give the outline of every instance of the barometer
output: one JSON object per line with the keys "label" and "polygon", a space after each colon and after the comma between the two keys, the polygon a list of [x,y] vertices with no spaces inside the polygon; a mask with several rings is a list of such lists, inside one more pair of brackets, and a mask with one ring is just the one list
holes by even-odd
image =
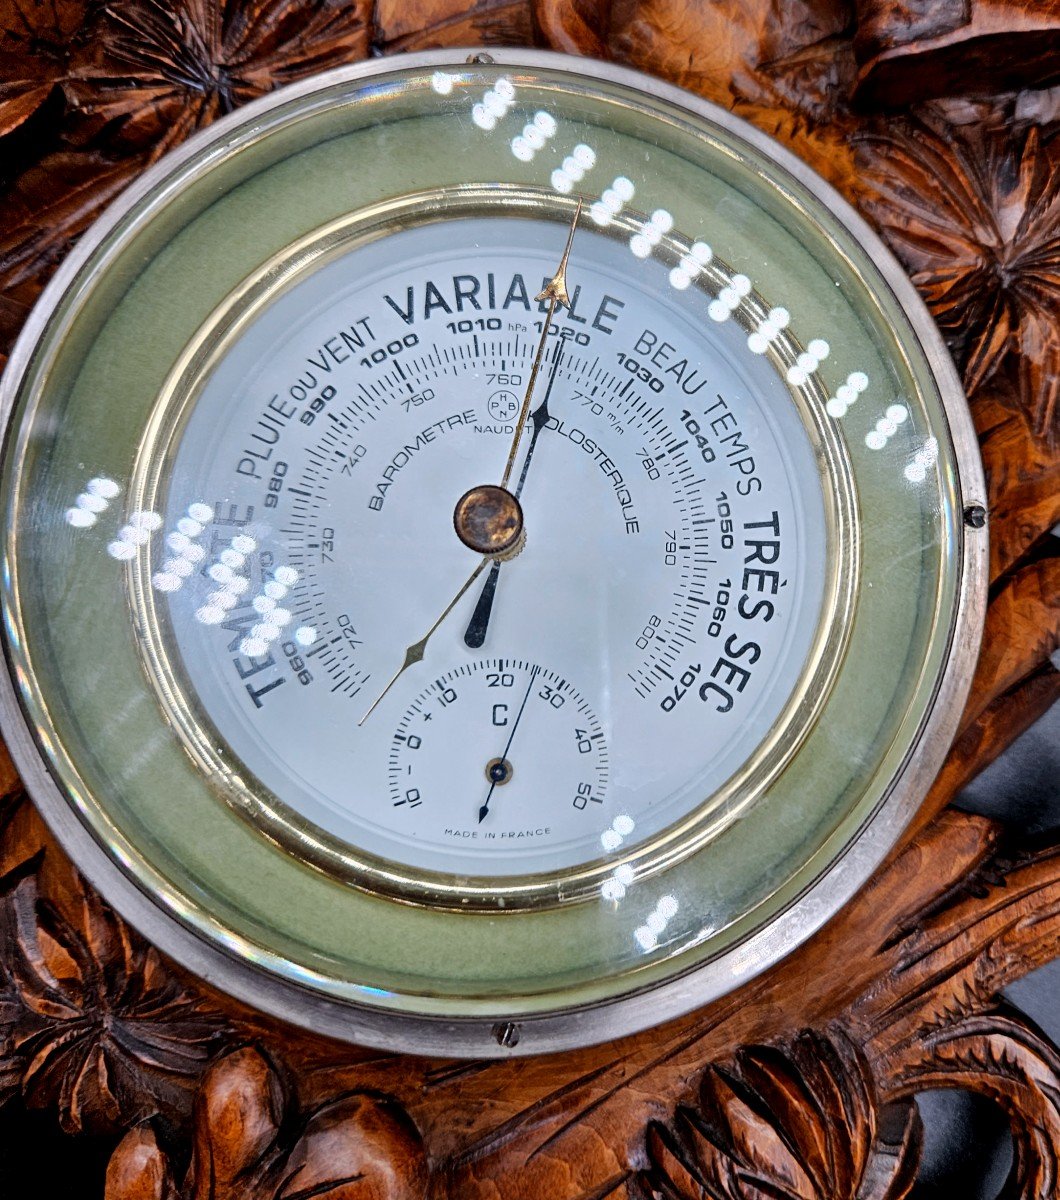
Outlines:
{"label": "barometer", "polygon": [[554,1050],[630,1033],[719,996],[802,942],[864,883],[911,817],[947,747],[970,679],[984,603],[984,489],[970,422],[953,371],[923,306],[879,241],[825,184],[761,134],[691,96],[629,71],[540,52],[435,52],[357,66],[279,92],[216,124],[150,170],[81,242],[32,317],[4,375],[4,732],[37,803],[83,871],[157,946],[236,997],[320,1031],[395,1050],[481,1056]]}

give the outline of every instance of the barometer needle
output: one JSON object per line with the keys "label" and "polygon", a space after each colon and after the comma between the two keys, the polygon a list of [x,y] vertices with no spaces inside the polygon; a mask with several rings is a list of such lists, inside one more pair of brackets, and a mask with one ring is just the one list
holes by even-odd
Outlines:
{"label": "barometer needle", "polygon": [[[496,559],[492,566],[464,636],[465,644],[471,648],[479,648],[484,644],[491,614],[502,562]],[[533,428],[531,439],[514,495],[519,498],[523,490],[538,438],[550,418],[548,405],[556,377],[562,353],[562,342],[557,348],[544,398],[531,417]]]}
{"label": "barometer needle", "polygon": [[579,198],[569,231],[565,248],[556,272],[535,299],[539,301],[548,299],[548,307],[526,390],[516,424],[514,436],[500,486],[506,488],[510,479],[526,421],[550,326],[558,303],[567,308],[571,307],[566,282],[566,268],[583,202]]}
{"label": "barometer needle", "polygon": [[[541,668],[535,665],[531,672],[529,684],[511,729],[504,751],[500,757],[502,761],[506,760],[534,684],[536,678]],[[488,814],[490,801],[497,784],[496,780],[492,782],[484,804],[480,808],[478,816],[479,824],[483,821]]]}
{"label": "barometer needle", "polygon": [[484,644],[494,601],[501,565],[500,561],[495,561],[492,565],[464,636],[464,642],[468,647],[478,649]]}
{"label": "barometer needle", "polygon": [[[549,328],[558,303],[570,308],[566,279],[566,269],[583,203],[579,197],[570,226],[565,247],[556,272],[535,299],[548,301],[548,307],[500,488],[507,489],[527,418],[534,388],[544,354]],[[500,561],[488,556],[483,558],[453,599],[421,640],[407,647],[404,662],[358,723],[362,726],[406,669],[423,658],[428,640],[472,585],[489,561],[493,567],[465,636],[465,643],[473,647],[481,646],[484,640],[498,579]],[[553,385],[560,356],[557,351],[545,398],[533,416],[533,433],[518,485],[514,494],[517,499],[522,489],[538,437],[548,420],[548,396]],[[484,489],[472,489],[476,493]]]}
{"label": "barometer needle", "polygon": [[428,640],[474,583],[490,559],[483,557],[448,605],[420,640],[407,647],[403,663],[358,723],[358,727],[362,726],[389,691],[400,676],[413,664],[422,660]]}

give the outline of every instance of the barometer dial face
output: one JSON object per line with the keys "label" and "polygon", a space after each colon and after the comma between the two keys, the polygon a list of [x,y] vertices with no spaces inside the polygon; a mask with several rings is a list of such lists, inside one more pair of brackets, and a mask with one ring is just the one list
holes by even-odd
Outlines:
{"label": "barometer dial face", "polygon": [[440,53],[340,72],[256,104],[153,169],[86,240],[32,319],[5,377],[7,733],[38,800],[90,877],[162,947],[256,1003],[321,1029],[392,1047],[483,1054],[555,1049],[633,1030],[710,998],[795,945],[845,900],[893,842],[938,764],[966,683],[981,614],[984,530],[965,528],[962,513],[983,494],[966,411],[928,318],[880,244],[827,189],[759,135],[695,100],[630,73],[527,52],[495,62]]}
{"label": "barometer dial face", "polygon": [[[569,308],[548,322],[547,305],[534,299],[557,264],[566,230],[540,213],[571,221],[574,201],[513,190],[500,198],[467,194],[440,220],[437,195],[406,201],[398,230],[364,242],[355,223],[300,249],[298,280],[270,281],[218,317],[203,339],[205,357],[172,381],[157,412],[159,436],[141,455],[151,494],[136,492],[138,510],[160,512],[167,553],[141,582],[153,673],[166,684],[171,719],[222,775],[238,769],[244,797],[280,839],[292,830],[355,880],[357,851],[379,859],[376,887],[402,872],[402,893],[414,898],[427,873],[482,878],[481,885],[435,880],[458,903],[494,907],[597,893],[619,843],[639,862],[690,851],[756,791],[748,772],[793,746],[825,689],[843,639],[836,605],[847,600],[857,569],[850,529],[850,477],[840,441],[788,390],[779,336],[776,357],[748,352],[746,330],[735,320],[713,321],[706,290],[675,289],[660,251],[634,290],[628,285],[629,226],[574,228]],[[524,510],[523,546],[474,588],[432,637],[423,656],[365,716],[384,684],[482,557],[456,536],[453,506],[472,487],[501,477],[539,348],[538,439],[528,438],[511,485]],[[795,694],[807,709],[779,723]],[[486,215],[521,205],[523,216]]]}

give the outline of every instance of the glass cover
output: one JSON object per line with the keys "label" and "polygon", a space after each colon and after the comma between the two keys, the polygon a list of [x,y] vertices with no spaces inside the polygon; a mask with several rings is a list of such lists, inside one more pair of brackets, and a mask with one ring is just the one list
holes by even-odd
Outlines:
{"label": "glass cover", "polygon": [[554,1012],[672,979],[758,933],[831,867],[881,804],[922,728],[946,662],[961,584],[957,461],[938,384],[908,317],[847,225],[735,124],[633,86],[627,73],[584,74],[554,56],[509,66],[433,56],[427,61],[347,72],[256,105],[154,170],[82,255],[75,280],[53,302],[18,381],[4,474],[6,630],[21,701],[66,802],[129,877],[177,921],[297,988],[409,1014],[457,1016]]}

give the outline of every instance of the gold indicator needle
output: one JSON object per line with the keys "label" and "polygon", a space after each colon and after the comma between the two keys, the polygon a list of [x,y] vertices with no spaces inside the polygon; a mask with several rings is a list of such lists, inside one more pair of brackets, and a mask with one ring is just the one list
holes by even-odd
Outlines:
{"label": "gold indicator needle", "polygon": [[542,359],[550,325],[558,303],[567,308],[571,307],[566,281],[566,269],[583,203],[579,197],[569,231],[565,248],[558,267],[554,275],[535,299],[539,301],[548,299],[548,308],[521,409],[516,424],[515,433],[500,486],[507,489],[529,411],[532,395]]}
{"label": "gold indicator needle", "polygon": [[407,647],[404,662],[357,724],[361,727],[407,668],[423,659],[426,646],[430,638],[473,584],[485,567],[491,560],[484,556],[449,604],[421,639]]}
{"label": "gold indicator needle", "polygon": [[522,512],[517,499],[507,489],[525,425],[551,322],[558,304],[571,308],[566,281],[566,269],[583,204],[579,197],[571,222],[564,250],[556,272],[535,299],[548,301],[548,308],[504,473],[500,486],[481,485],[468,491],[458,502],[454,516],[455,531],[466,545],[484,555],[467,580],[424,636],[407,647],[403,663],[358,723],[358,728],[364,724],[408,667],[422,660],[429,639],[473,584],[488,563],[499,561],[499,555],[519,545],[523,527]]}

